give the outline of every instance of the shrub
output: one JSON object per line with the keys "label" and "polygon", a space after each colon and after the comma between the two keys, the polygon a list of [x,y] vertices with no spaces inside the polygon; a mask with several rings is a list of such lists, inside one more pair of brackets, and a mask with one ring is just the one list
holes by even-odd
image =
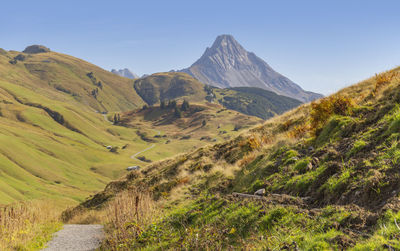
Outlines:
{"label": "shrub", "polygon": [[291,126],[292,126],[294,122],[290,119],[284,122],[280,125],[280,130],[283,131],[288,131]]}
{"label": "shrub", "polygon": [[258,149],[261,145],[261,143],[259,139],[257,139],[259,138],[254,136],[250,138],[248,142],[251,149],[252,150]]}
{"label": "shrub", "polygon": [[289,138],[293,138],[298,139],[304,137],[307,132],[311,130],[311,128],[309,124],[305,123],[300,125],[294,126],[294,128],[288,132],[287,131],[287,135]]}
{"label": "shrub", "polygon": [[386,84],[390,83],[394,78],[398,76],[398,72],[388,71],[389,72],[384,72],[379,74],[375,74],[375,86],[373,92],[374,96],[380,88]]}
{"label": "shrub", "polygon": [[118,153],[118,151],[119,147],[115,146],[113,146],[110,150],[110,152],[114,153]]}
{"label": "shrub", "polygon": [[240,160],[239,165],[240,167],[244,167],[250,164],[256,157],[256,154],[258,153],[252,152],[251,152],[247,154]]}
{"label": "shrub", "polygon": [[353,100],[349,97],[344,96],[340,95],[335,95],[328,97],[324,98],[317,102],[311,102],[311,109],[310,116],[312,132],[317,136],[320,132],[322,128],[332,115],[336,114],[337,115],[349,115],[352,107],[354,106]]}

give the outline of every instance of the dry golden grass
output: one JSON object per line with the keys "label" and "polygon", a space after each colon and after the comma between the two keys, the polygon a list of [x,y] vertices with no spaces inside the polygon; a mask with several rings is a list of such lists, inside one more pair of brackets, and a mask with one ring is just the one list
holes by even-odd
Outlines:
{"label": "dry golden grass", "polygon": [[374,96],[378,91],[378,90],[382,88],[382,87],[398,77],[398,72],[396,71],[391,70],[391,71],[384,72],[377,74],[375,74],[375,84],[373,92]]}
{"label": "dry golden grass", "polygon": [[129,245],[144,231],[144,227],[153,222],[158,216],[155,202],[154,202],[150,193],[149,192],[134,190],[126,191],[121,193],[112,201],[108,205],[106,209],[106,216],[107,226],[106,224],[107,235],[106,240],[103,246],[107,250],[116,248],[120,246],[119,250],[129,249]]}
{"label": "dry golden grass", "polygon": [[311,131],[311,127],[309,123],[304,123],[300,125],[298,125],[293,127],[293,129],[287,132],[287,136],[290,138],[295,139],[299,139],[303,137],[309,132]]}
{"label": "dry golden grass", "polygon": [[61,227],[61,223],[59,217],[60,210],[50,202],[26,202],[15,204],[0,208],[0,250],[28,250],[40,248],[47,242],[53,232],[57,230]]}
{"label": "dry golden grass", "polygon": [[341,95],[334,95],[321,99],[316,102],[312,102],[311,105],[310,119],[312,131],[314,135],[317,135],[321,129],[325,124],[330,117],[334,114],[339,115],[345,115],[349,113],[354,105],[353,99],[347,96]]}
{"label": "dry golden grass", "polygon": [[259,154],[259,151],[254,151],[250,152],[244,156],[240,161],[239,159],[238,166],[242,167],[246,166],[252,162]]}

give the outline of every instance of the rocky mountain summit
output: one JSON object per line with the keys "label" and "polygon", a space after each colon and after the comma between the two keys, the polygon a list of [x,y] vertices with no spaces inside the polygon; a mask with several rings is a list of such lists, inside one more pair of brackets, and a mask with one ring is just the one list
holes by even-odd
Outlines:
{"label": "rocky mountain summit", "polygon": [[278,94],[294,98],[304,102],[308,102],[322,97],[322,95],[304,90],[292,81],[274,70],[263,60],[251,52],[246,51],[234,38],[232,35],[219,35],[216,39],[211,48],[207,48],[203,55],[190,67],[182,70],[196,78],[200,81],[209,85],[223,88],[236,87],[257,87],[272,91]]}
{"label": "rocky mountain summit", "polygon": [[27,47],[26,47],[24,51],[23,52],[23,53],[32,54],[36,54],[41,53],[50,52],[50,49],[42,45],[32,45]]}
{"label": "rocky mountain summit", "polygon": [[117,75],[128,78],[133,79],[139,78],[139,76],[129,70],[130,69],[125,68],[124,69],[116,70],[117,69],[112,69],[111,72]]}

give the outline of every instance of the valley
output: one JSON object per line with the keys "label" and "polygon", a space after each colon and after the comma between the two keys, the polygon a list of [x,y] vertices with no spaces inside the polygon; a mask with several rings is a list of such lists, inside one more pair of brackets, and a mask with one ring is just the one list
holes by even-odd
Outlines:
{"label": "valley", "polygon": [[[394,250],[400,247],[398,235],[399,206],[398,171],[398,106],[400,95],[399,67],[344,89],[333,95],[299,107],[267,121],[244,132],[231,140],[199,148],[191,152],[152,164],[145,169],[132,172],[124,178],[112,182],[101,192],[95,195],[75,208],[65,211],[63,217],[68,222],[103,222],[109,227],[103,248],[112,248],[117,245],[132,249],[226,249],[245,248],[249,249],[352,250],[383,250],[389,247]],[[131,222],[141,227],[125,232],[122,226]],[[136,212],[123,209],[136,200]]]}
{"label": "valley", "polygon": [[[153,143],[158,143],[156,148],[147,150],[144,154],[148,160],[155,161],[181,153],[212,142],[224,140],[239,133],[233,130],[237,123],[245,129],[262,120],[243,115],[233,111],[226,111],[220,114],[232,118],[221,124],[219,130],[216,116],[212,114],[224,109],[221,105],[206,105],[204,98],[189,98],[196,101],[203,101],[204,105],[199,104],[199,111],[196,118],[189,114],[170,126],[163,126],[148,119],[149,113],[136,114],[128,111],[141,108],[147,104],[134,90],[132,81],[110,73],[77,58],[53,52],[46,52],[31,54],[4,51],[0,56],[0,123],[1,129],[0,160],[0,204],[7,204],[15,201],[47,197],[54,199],[65,205],[81,200],[91,193],[101,188],[110,181],[119,177],[125,173],[128,166],[149,164],[136,158],[129,158],[135,153],[147,148]],[[125,112],[135,118],[128,127],[113,124],[112,111]],[[181,128],[187,119],[207,121],[207,125],[198,130],[199,123],[192,122]],[[143,140],[142,133],[148,134],[151,142]],[[156,138],[159,131],[163,131],[163,138]],[[199,138],[209,133],[207,140]],[[110,146],[117,150],[113,152],[105,146]],[[14,63],[9,63],[15,58],[21,58]],[[200,90],[204,86],[198,82]],[[142,115],[147,118],[139,119]]]}
{"label": "valley", "polygon": [[[220,35],[196,64],[182,71],[161,72],[139,77],[126,69],[110,72],[83,60],[36,45],[27,47],[23,52],[0,50],[0,250],[37,250],[49,246],[77,244],[80,237],[92,248],[107,250],[366,250],[399,250],[400,192],[399,184],[400,96],[400,67],[383,72],[326,97],[307,91],[276,72],[254,54],[246,51],[230,35]],[[57,232],[63,237],[50,239],[62,226],[82,231],[80,236],[71,231]],[[209,66],[219,73],[210,75]],[[250,75],[246,83],[238,80]]]}

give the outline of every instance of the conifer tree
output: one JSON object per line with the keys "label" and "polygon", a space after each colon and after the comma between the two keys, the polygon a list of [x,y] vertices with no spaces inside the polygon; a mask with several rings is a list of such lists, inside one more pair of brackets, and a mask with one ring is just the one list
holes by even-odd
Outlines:
{"label": "conifer tree", "polygon": [[181,106],[181,110],[183,111],[187,111],[189,108],[189,102],[186,100],[184,100]]}
{"label": "conifer tree", "polygon": [[175,107],[174,114],[175,117],[177,118],[181,118],[182,116],[181,112],[179,108]]}

